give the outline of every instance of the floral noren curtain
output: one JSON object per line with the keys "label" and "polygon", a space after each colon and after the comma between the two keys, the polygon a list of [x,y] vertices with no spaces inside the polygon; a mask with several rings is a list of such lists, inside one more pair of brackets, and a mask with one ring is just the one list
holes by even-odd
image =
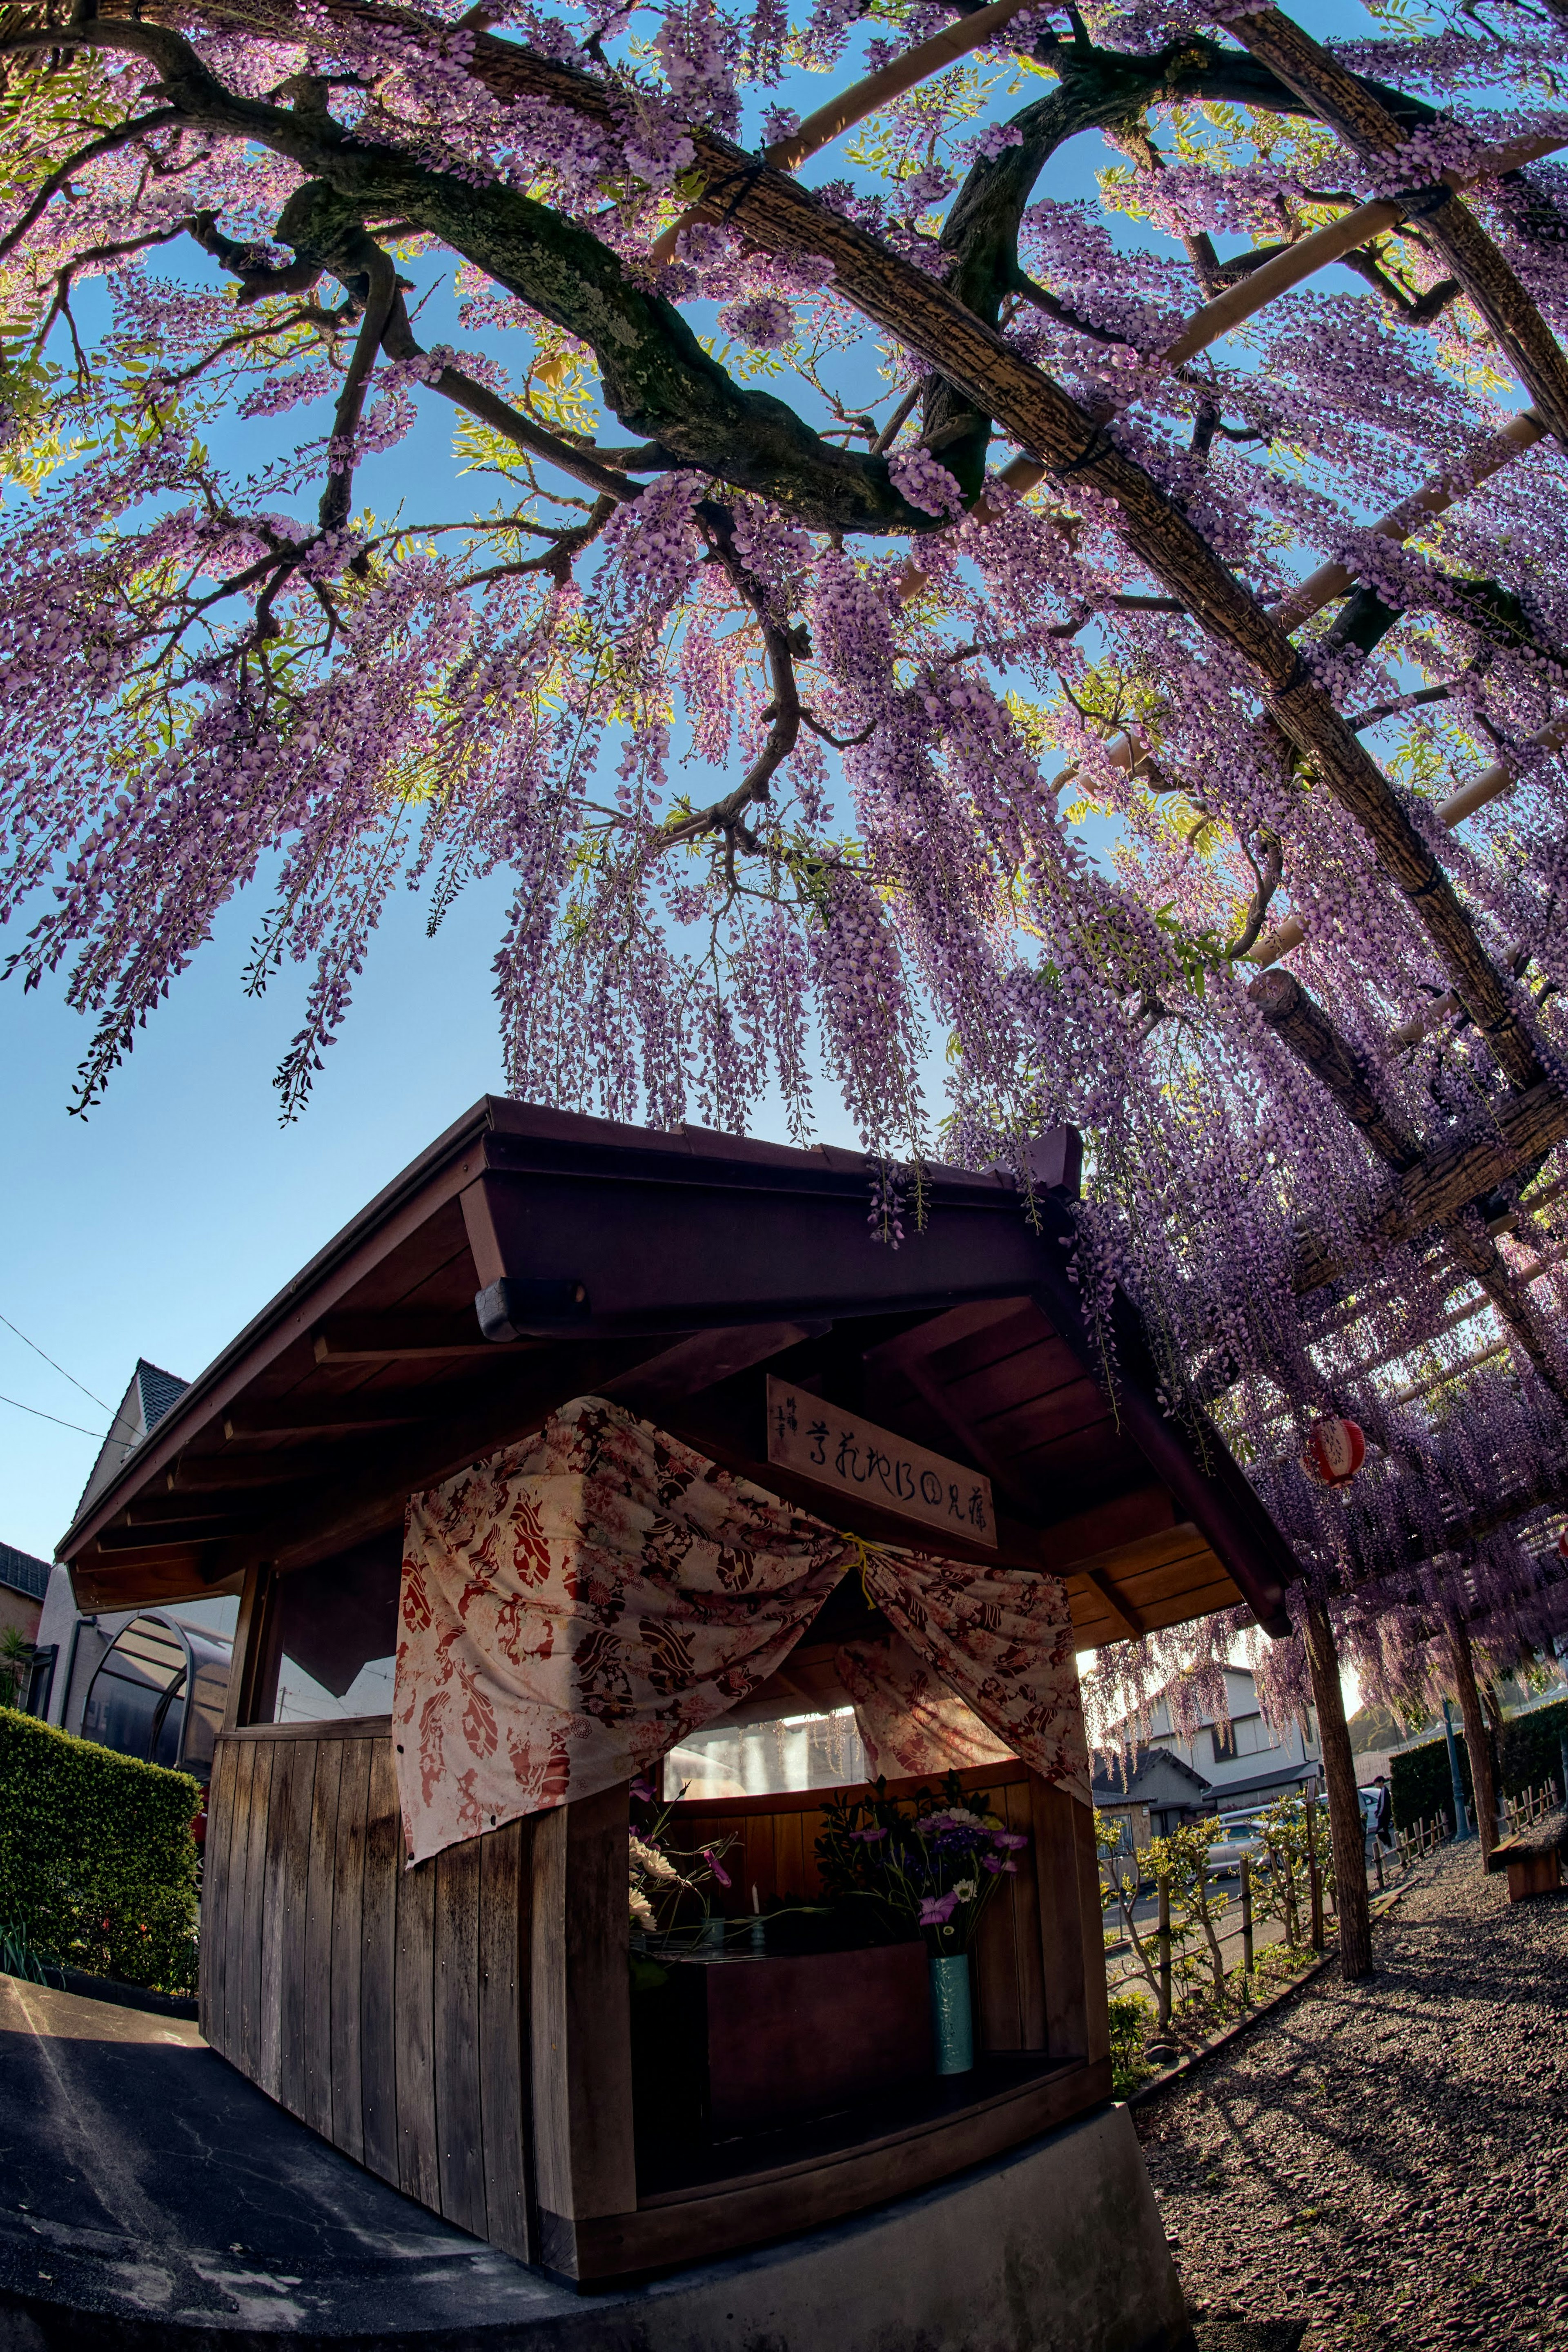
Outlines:
{"label": "floral noren curtain", "polygon": [[[465,1838],[646,1772],[692,1732],[739,1706],[777,1670],[852,1562],[925,1678],[911,1738],[993,1738],[977,1762],[1012,1752],[1088,1799],[1087,1760],[1066,1591],[1051,1577],[870,1547],[784,1502],[601,1398],[581,1397],[560,1408],[541,1431],[409,1501],[392,1721],[406,1848],[411,1864]],[[903,1756],[891,1702],[871,1723],[876,1747]]]}

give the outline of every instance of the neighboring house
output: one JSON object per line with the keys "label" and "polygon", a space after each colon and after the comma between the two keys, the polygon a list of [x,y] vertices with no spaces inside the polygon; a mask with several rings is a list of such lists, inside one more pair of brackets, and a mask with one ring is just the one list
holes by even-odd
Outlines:
{"label": "neighboring house", "polygon": [[30,1643],[36,1641],[42,1605],[50,1575],[49,1564],[8,1545],[0,1544],[0,1635],[14,1629]]}
{"label": "neighboring house", "polygon": [[190,1385],[187,1381],[140,1358],[72,1517],[78,1519],[92,1500],[107,1486],[131,1455]]}
{"label": "neighboring house", "polygon": [[[1314,1717],[1278,1733],[1266,1723],[1258,1706],[1254,1676],[1243,1668],[1226,1669],[1228,1723],[1206,1717],[1190,1742],[1176,1736],[1164,1700],[1150,1710],[1148,1737],[1136,1746],[1133,1789],[1112,1802],[1125,1804],[1130,1794],[1142,1795],[1137,1775],[1157,1756],[1166,1756],[1200,1778],[1210,1795],[1197,1810],[1227,1812],[1266,1804],[1280,1795],[1322,1778],[1322,1765]],[[1095,1782],[1095,1802],[1102,1804],[1101,1783]]]}
{"label": "neighboring house", "polygon": [[1215,1810],[1210,1784],[1201,1774],[1172,1753],[1145,1749],[1137,1758],[1126,1778],[1119,1760],[1092,1782],[1092,1798],[1097,1811],[1126,1821],[1126,1842],[1142,1849],[1152,1836],[1166,1836],[1183,1822]]}
{"label": "neighboring house", "polygon": [[49,1564],[8,1545],[0,1544],[0,1638],[15,1634],[32,1646],[31,1655],[0,1660],[0,1698],[31,1712],[40,1712],[39,1696],[46,1690],[49,1661],[36,1647],[42,1607],[50,1574]]}
{"label": "neighboring house", "polygon": [[[57,1564],[48,1577],[37,1638],[39,1647],[53,1652],[49,1687],[37,1697],[32,1710],[71,1732],[80,1732],[89,1685],[118,1633],[131,1622],[135,1612],[83,1617],[77,1610],[67,1569]],[[185,1381],[140,1358],[91,1469],[73,1519],[96,1497],[189,1385]]]}

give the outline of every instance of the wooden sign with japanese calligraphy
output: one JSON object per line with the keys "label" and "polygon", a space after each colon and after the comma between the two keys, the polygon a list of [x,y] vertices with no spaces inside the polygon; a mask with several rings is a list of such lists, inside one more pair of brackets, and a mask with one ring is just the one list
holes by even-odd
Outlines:
{"label": "wooden sign with japanese calligraphy", "polygon": [[768,1459],[836,1493],[994,1549],[997,1540],[991,1486],[986,1476],[829,1403],[804,1389],[770,1376],[768,1381]]}

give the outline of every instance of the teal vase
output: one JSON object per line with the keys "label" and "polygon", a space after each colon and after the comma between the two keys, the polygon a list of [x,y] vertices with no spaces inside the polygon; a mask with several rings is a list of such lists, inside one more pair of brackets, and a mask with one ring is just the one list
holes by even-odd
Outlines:
{"label": "teal vase", "polygon": [[968,1958],[967,1954],[931,1958],[929,1965],[936,2073],[939,2075],[956,2075],[972,2071],[974,2064],[973,2031]]}

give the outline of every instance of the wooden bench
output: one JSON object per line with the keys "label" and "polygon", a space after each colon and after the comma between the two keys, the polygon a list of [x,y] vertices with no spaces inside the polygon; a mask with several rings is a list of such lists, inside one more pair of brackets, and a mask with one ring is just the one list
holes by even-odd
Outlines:
{"label": "wooden bench", "polygon": [[1489,1866],[1492,1871],[1506,1870],[1511,1904],[1554,1891],[1562,1885],[1561,1854],[1568,1832],[1568,1811],[1559,1808],[1500,1842],[1493,1848]]}

